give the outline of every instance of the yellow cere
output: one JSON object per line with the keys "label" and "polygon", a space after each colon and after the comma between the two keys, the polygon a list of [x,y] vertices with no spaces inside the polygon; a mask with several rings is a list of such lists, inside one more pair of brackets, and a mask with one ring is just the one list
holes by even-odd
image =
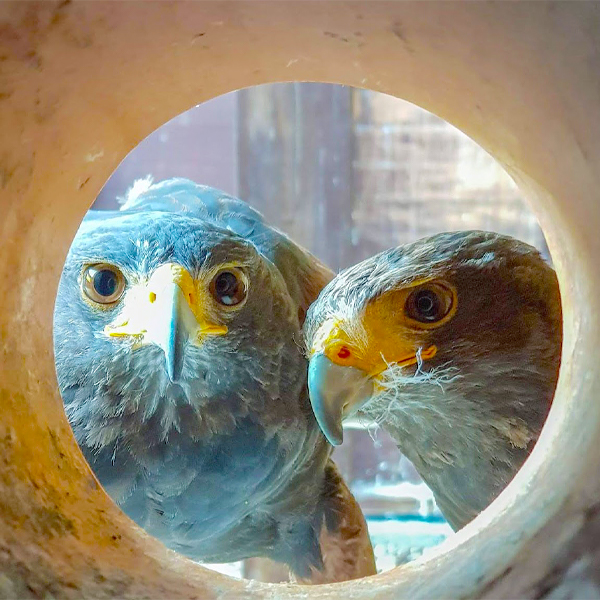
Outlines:
{"label": "yellow cere", "polygon": [[366,363],[366,355],[368,351],[364,344],[361,344],[362,336],[350,333],[352,330],[348,321],[339,319],[331,319],[324,322],[316,333],[311,353],[323,352],[332,362],[345,366],[350,366],[363,369]]}
{"label": "yellow cere", "polygon": [[126,336],[135,338],[135,344],[140,345],[152,341],[150,333],[156,328],[157,323],[170,318],[170,314],[166,314],[172,305],[173,285],[179,288],[189,310],[195,321],[192,326],[195,330],[195,342],[200,344],[205,335],[222,335],[228,332],[227,326],[218,322],[218,309],[208,290],[208,284],[203,281],[195,281],[185,268],[175,263],[168,263],[156,269],[148,281],[131,286],[123,300],[123,307],[114,321],[105,327],[105,333],[112,337]]}
{"label": "yellow cere", "polygon": [[333,318],[324,322],[316,334],[311,353],[323,352],[334,364],[358,368],[374,379],[393,364],[404,366],[414,365],[418,362],[417,355],[420,350],[420,358],[425,361],[434,357],[438,348],[428,340],[428,332],[445,324],[456,313],[456,293],[453,287],[447,287],[447,293],[452,295],[452,307],[446,316],[434,323],[422,323],[408,317],[405,313],[404,307],[409,296],[417,287],[427,282],[419,281],[408,287],[391,291],[381,295],[369,302],[361,314],[353,318]]}

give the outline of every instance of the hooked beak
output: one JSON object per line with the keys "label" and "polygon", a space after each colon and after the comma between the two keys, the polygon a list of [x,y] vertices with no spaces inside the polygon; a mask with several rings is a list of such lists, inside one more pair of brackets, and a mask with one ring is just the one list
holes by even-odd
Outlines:
{"label": "hooked beak", "polygon": [[211,323],[205,307],[200,300],[191,276],[186,269],[173,263],[168,263],[158,268],[154,273],[146,285],[137,290],[130,302],[116,320],[105,328],[105,333],[112,337],[134,337],[134,348],[151,342],[163,350],[165,357],[166,369],[170,382],[177,383],[181,379],[186,349],[189,343],[199,345],[205,335],[224,335],[228,330],[225,325]]}
{"label": "hooked beak", "polygon": [[308,383],[311,404],[319,426],[330,443],[335,446],[340,445],[343,441],[342,421],[357,411],[374,394],[374,384],[365,372],[354,367],[335,365],[325,354],[317,353],[309,360]]}
{"label": "hooked beak", "polygon": [[198,323],[180,287],[174,282],[162,289],[161,295],[157,295],[156,303],[159,304],[156,308],[160,316],[149,324],[146,337],[164,351],[167,372],[170,381],[175,383],[180,380],[184,361],[185,350],[190,338],[194,338],[198,327]]}

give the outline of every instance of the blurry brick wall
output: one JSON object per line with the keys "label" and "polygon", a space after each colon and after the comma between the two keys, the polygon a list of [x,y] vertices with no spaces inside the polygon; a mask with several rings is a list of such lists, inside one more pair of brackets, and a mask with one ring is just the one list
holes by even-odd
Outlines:
{"label": "blurry brick wall", "polygon": [[140,142],[124,159],[105,185],[94,204],[94,209],[114,209],[118,207],[117,197],[124,195],[134,180],[152,175],[155,181],[176,177],[185,177],[234,195],[238,194],[237,182],[238,154],[236,140],[237,112],[236,93],[222,96],[191,109],[173,118]]}
{"label": "blurry brick wall", "polygon": [[393,97],[356,89],[353,94],[353,115],[356,153],[353,164],[355,203],[353,218],[353,240],[357,248],[356,259],[361,260],[384,248],[409,242],[441,231],[467,229],[487,229],[514,236],[539,248],[547,256],[547,250],[543,235],[535,217],[524,201],[517,187],[496,161],[460,131],[434,115]]}

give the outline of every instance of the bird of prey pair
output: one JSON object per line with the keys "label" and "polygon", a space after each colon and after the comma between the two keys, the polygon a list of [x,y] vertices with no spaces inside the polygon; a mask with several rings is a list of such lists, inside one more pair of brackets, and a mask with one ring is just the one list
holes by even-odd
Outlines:
{"label": "bird of prey pair", "polygon": [[[176,179],[136,189],[119,212],[89,212],[76,237],[65,264],[55,310],[55,351],[60,390],[76,438],[101,484],[131,518],[172,548],[204,562],[224,562],[262,555],[287,564],[298,581],[315,582],[343,580],[376,572],[364,518],[330,458],[331,449],[316,421],[333,444],[341,443],[341,419],[357,410],[384,423],[431,488],[451,525],[460,527],[486,506],[515,473],[536,440],[554,390],[560,346],[560,306],[554,274],[529,246],[490,233],[448,234],[385,253],[340,274],[323,291],[305,320],[306,312],[333,275],[312,256],[265,223],[261,216],[241,201],[187,180]],[[316,420],[309,399],[305,350],[310,360],[308,381]]]}

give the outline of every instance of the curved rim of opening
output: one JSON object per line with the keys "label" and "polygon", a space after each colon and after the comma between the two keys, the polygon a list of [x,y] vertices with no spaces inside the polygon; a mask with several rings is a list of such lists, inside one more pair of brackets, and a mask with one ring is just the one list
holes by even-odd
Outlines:
{"label": "curved rim of opening", "polygon": [[[7,102],[5,147],[18,165],[7,184],[7,226],[23,235],[5,237],[4,270],[26,273],[26,266],[47,260],[53,268],[20,279],[16,290],[4,286],[5,309],[0,320],[16,350],[9,350],[2,372],[7,400],[6,424],[24,444],[14,447],[14,489],[0,486],[0,498],[30,490],[22,510],[47,506],[48,495],[34,490],[45,477],[47,489],[58,490],[62,510],[82,537],[76,542],[65,534],[54,558],[64,570],[83,564],[74,551],[77,547],[84,558],[115,568],[120,565],[139,589],[155,591],[172,581],[174,596],[202,590],[263,597],[272,595],[324,597],[331,592],[357,597],[389,597],[390,592],[413,597],[476,595],[517,559],[558,549],[535,548],[536,538],[547,535],[553,518],[560,514],[564,539],[577,533],[573,521],[589,498],[589,475],[600,461],[592,443],[600,429],[600,408],[588,401],[600,388],[592,359],[600,329],[599,312],[581,308],[598,306],[599,279],[595,271],[600,211],[593,200],[598,177],[582,148],[593,148],[597,126],[592,122],[599,76],[593,61],[581,65],[573,48],[584,49],[593,36],[584,26],[594,11],[586,5],[570,12],[566,7],[486,5],[469,7],[437,4],[429,6],[357,3],[340,11],[336,2],[327,2],[301,14],[296,6],[265,3],[205,6],[201,12],[180,4],[171,13],[162,6],[144,6],[143,28],[135,6],[42,6],[34,24],[24,8],[13,5],[3,10],[11,23],[37,33],[39,64],[32,69],[32,55],[11,47],[10,65],[22,86]],[[67,420],[53,411],[58,402],[52,362],[44,348],[51,340],[51,310],[32,303],[25,286],[34,284],[55,291],[68,245],[79,219],[120,157],[156,125],[196,102],[249,84],[304,78],[371,87],[371,69],[379,75],[372,88],[406,98],[453,123],[493,155],[515,179],[539,217],[559,275],[564,311],[563,361],[553,409],[531,457],[505,491],[478,518],[425,559],[377,576],[369,590],[356,581],[306,589],[233,581],[174,557],[132,526],[91,482],[90,474],[65,426]],[[205,90],[173,78],[173,57],[160,54],[207,24],[221,33],[199,62],[195,50],[178,50],[178,73],[202,74]],[[81,36],[90,31],[104,34],[93,56],[78,43],[68,46],[68,34]],[[28,552],[43,539],[38,532],[12,529],[20,551]],[[40,112],[23,113],[20,103],[37,96],[46,110],[53,100],[55,109],[43,118]],[[356,67],[346,41],[359,30],[365,60]],[[103,528],[116,529],[120,538],[111,546],[93,547],[93,536],[103,534]],[[565,111],[576,93],[578,105],[567,122],[550,118]],[[55,247],[48,244],[57,232],[51,226],[58,215],[66,219]],[[260,57],[268,71],[248,72],[248,62]],[[282,61],[276,52],[282,46],[303,58]],[[547,96],[559,77],[566,95]],[[500,86],[491,90],[485,75],[491,68]],[[62,475],[53,462],[59,454],[66,456]],[[552,469],[553,461],[562,459],[572,470]],[[166,81],[179,93],[163,97]],[[216,78],[214,64],[222,66],[228,75]],[[274,34],[276,28],[292,33],[288,39]],[[415,60],[426,73],[430,86],[415,67]],[[153,66],[153,79],[139,65]],[[40,326],[27,339],[30,322]],[[31,305],[31,313],[9,313]],[[396,74],[401,67],[407,78],[399,82]],[[565,55],[563,37],[573,46]],[[103,89],[119,90],[119,95],[109,96]],[[454,27],[440,30],[439,23],[452,23]],[[140,557],[138,566],[132,565],[130,555]],[[12,398],[22,399],[20,413]],[[93,103],[94,93],[104,102]],[[114,108],[128,106],[123,114]]]}

